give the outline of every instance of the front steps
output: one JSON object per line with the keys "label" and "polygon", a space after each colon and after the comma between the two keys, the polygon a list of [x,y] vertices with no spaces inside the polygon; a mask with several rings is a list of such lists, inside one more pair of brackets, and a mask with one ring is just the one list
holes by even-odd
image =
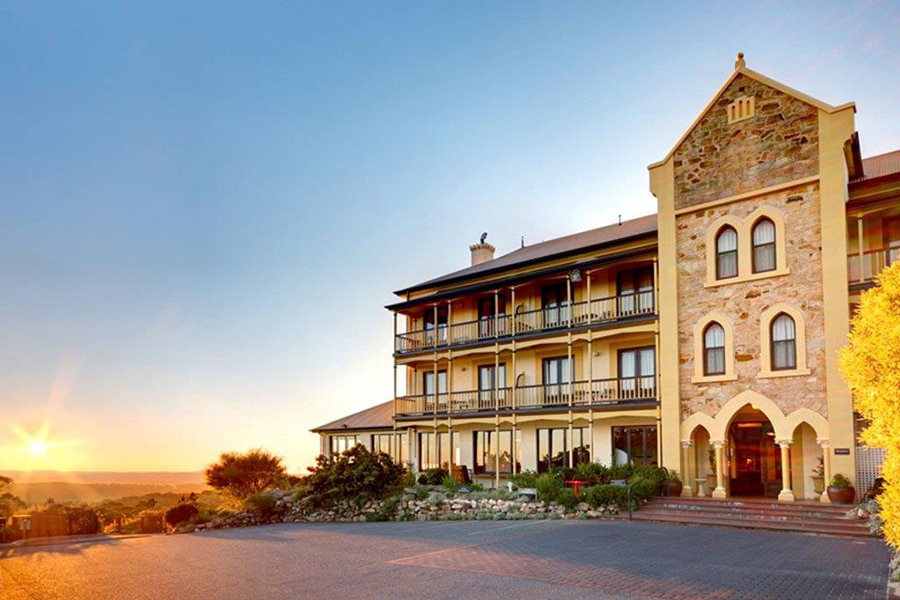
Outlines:
{"label": "front steps", "polygon": [[652,499],[632,515],[634,520],[660,522],[799,532],[868,538],[877,537],[869,531],[866,520],[846,517],[851,505],[838,505],[807,501],[783,502],[768,498],[740,498],[718,499],[689,497],[658,497]]}

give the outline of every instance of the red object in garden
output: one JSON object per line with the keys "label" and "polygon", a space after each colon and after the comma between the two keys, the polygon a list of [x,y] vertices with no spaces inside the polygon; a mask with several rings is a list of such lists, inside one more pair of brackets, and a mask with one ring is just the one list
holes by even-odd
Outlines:
{"label": "red object in garden", "polygon": [[585,485],[589,482],[581,480],[569,480],[564,483],[573,486],[573,491],[575,496],[577,497],[579,493],[579,490],[582,485]]}

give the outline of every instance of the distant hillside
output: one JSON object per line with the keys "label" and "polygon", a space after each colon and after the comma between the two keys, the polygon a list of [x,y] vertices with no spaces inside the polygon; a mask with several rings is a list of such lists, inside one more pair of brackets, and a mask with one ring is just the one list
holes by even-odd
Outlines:
{"label": "distant hillside", "polygon": [[119,499],[131,496],[143,496],[149,494],[188,494],[192,492],[201,493],[207,486],[201,483],[191,484],[167,485],[113,483],[109,484],[99,483],[83,484],[62,482],[17,483],[10,486],[10,492],[29,504],[40,504],[51,498],[60,503],[75,502],[94,503],[109,499]]}
{"label": "distant hillside", "polygon": [[108,499],[118,499],[129,496],[142,496],[148,494],[187,494],[193,492],[200,492],[207,488],[203,474],[198,472],[70,472],[45,471],[2,471],[0,474],[12,478],[14,482],[9,491],[29,504],[44,503],[49,497],[58,502],[97,502]]}

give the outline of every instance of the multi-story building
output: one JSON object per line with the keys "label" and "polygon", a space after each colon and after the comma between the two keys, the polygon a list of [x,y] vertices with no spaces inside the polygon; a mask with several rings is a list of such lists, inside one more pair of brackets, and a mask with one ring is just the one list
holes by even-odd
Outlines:
{"label": "multi-story building", "polygon": [[395,399],[320,428],[323,453],[338,451],[349,442],[385,449],[418,469],[460,466],[495,486],[520,469],[539,471],[586,462],[660,464],[683,474],[686,494],[777,496],[781,501],[818,497],[811,478],[821,456],[826,478],[837,471],[856,478],[856,423],[851,396],[837,369],[838,350],[846,343],[853,304],[881,269],[900,258],[900,151],[863,160],[854,124],[855,104],[831,106],[748,69],[739,54],[734,71],[662,161],[650,165],[650,189],[658,201],[658,214],[523,247],[499,257],[484,237],[470,248],[472,266],[395,292],[402,300],[388,307],[394,314]]}

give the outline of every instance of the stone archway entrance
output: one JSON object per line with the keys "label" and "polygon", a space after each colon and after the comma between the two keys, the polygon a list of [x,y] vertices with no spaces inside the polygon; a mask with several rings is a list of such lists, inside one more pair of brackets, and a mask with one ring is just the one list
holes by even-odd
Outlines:
{"label": "stone archway entrance", "polygon": [[737,496],[777,497],[782,487],[782,475],[781,452],[776,440],[774,427],[764,413],[747,404],[735,414],[728,429],[728,471],[730,495]]}

